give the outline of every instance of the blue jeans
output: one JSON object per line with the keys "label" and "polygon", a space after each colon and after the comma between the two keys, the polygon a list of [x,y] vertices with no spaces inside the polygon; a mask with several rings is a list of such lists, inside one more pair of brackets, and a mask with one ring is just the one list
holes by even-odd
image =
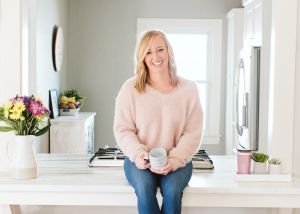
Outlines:
{"label": "blue jeans", "polygon": [[[172,172],[165,176],[153,173],[149,170],[142,170],[137,168],[136,165],[127,158],[126,157],[124,164],[124,168],[126,177],[130,185],[134,188],[138,203],[138,208],[139,214],[181,214],[181,207],[183,191],[187,185],[191,178],[192,174],[192,162],[188,163],[185,167],[177,169],[176,171]],[[160,191],[163,198],[162,206],[161,211],[156,197],[157,191],[157,187],[160,187]]]}

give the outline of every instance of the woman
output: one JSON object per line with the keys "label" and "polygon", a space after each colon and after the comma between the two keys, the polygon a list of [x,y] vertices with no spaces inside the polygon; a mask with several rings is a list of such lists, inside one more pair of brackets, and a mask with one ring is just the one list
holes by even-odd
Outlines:
{"label": "woman", "polygon": [[[137,46],[136,53],[136,76],[126,81],[123,85],[116,100],[114,128],[115,137],[119,146],[126,156],[124,167],[126,177],[129,183],[135,190],[138,201],[138,209],[140,214],[173,213],[181,213],[181,204],[183,191],[190,179],[192,174],[192,166],[191,159],[193,155],[199,147],[202,129],[203,120],[203,116],[196,84],[177,76],[173,52],[171,46],[164,33],[157,31],[149,31],[142,36]],[[148,153],[152,148],[161,147],[165,148],[168,154],[168,162],[161,170],[153,169],[148,163]],[[163,201],[161,211],[156,197],[157,187],[160,187],[160,191],[163,197]]]}

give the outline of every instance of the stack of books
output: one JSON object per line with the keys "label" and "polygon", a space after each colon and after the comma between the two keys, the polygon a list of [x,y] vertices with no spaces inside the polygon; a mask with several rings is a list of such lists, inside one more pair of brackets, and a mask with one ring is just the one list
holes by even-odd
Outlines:
{"label": "stack of books", "polygon": [[[125,158],[125,156],[122,151],[118,148],[99,148],[97,152],[90,158],[89,165],[91,167],[102,167],[123,166],[123,162]],[[193,168],[196,169],[213,169],[214,167],[213,162],[208,155],[205,150],[198,150],[198,151],[192,158]]]}

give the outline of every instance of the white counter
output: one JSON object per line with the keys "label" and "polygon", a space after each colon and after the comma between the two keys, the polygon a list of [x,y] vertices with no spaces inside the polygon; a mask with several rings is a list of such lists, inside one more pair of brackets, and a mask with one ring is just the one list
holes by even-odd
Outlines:
{"label": "white counter", "polygon": [[[136,206],[136,199],[133,189],[129,186],[123,173],[123,168],[119,167],[110,167],[88,168],[88,156],[72,156],[47,154],[38,156],[39,174],[38,179],[32,180],[17,180],[11,179],[7,173],[0,173],[0,204],[52,205],[95,205],[118,206]],[[183,206],[190,207],[265,207],[300,208],[300,180],[293,178],[293,182],[237,182],[234,180],[235,172],[235,161],[234,157],[222,156],[212,156],[215,166],[215,170],[208,170],[201,172],[194,172],[188,187],[184,190]]]}

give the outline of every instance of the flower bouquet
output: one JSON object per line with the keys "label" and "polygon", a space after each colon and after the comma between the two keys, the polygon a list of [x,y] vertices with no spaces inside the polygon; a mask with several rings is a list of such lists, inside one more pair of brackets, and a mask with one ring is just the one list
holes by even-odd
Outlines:
{"label": "flower bouquet", "polygon": [[40,136],[44,134],[49,130],[50,126],[46,123],[45,119],[49,118],[50,111],[43,104],[41,100],[33,96],[17,96],[11,99],[0,107],[0,121],[3,121],[7,126],[0,126],[0,132],[5,132],[14,131],[15,135],[12,146],[13,146],[14,154],[10,160],[11,176],[12,178],[21,179],[32,179],[37,177],[37,165],[35,157],[35,151],[34,147],[36,136]]}
{"label": "flower bouquet", "polygon": [[16,135],[30,135],[39,136],[45,134],[49,130],[50,126],[46,124],[45,119],[49,117],[50,111],[45,107],[40,99],[33,96],[17,96],[11,99],[7,102],[4,105],[0,106],[0,121],[5,122],[7,126],[0,126],[0,132],[14,131]]}

